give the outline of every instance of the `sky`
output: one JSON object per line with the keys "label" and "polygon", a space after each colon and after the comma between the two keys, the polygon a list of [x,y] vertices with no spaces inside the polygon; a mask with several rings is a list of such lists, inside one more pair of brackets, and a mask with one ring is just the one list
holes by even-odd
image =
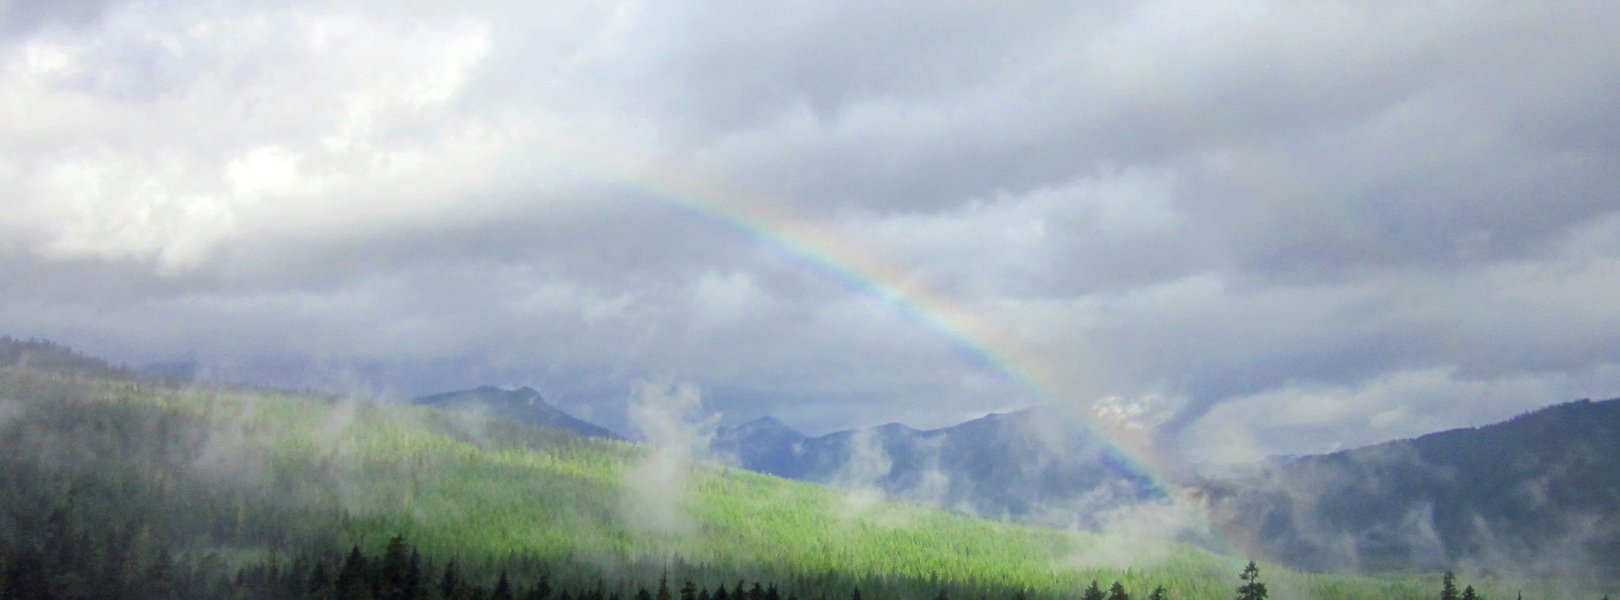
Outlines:
{"label": "sky", "polygon": [[1144,432],[1174,455],[1216,463],[1324,451],[1499,420],[1555,402],[1620,397],[1620,44],[1620,4],[1597,2],[1271,2],[903,3],[375,2],[0,2],[0,334],[51,339],[131,366],[189,370],[204,378],[395,398],[486,384],[534,387],[571,413],[619,427],[637,386],[680,386],[728,421],[772,414],[810,434],[893,421],[934,428],[993,412],[1052,402],[1101,423]]}

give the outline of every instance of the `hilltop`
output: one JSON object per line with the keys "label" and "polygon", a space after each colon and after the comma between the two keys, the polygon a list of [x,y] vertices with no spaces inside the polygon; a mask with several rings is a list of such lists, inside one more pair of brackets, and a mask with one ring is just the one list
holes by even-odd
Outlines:
{"label": "hilltop", "polygon": [[539,392],[526,386],[511,391],[492,386],[482,386],[473,389],[435,394],[414,399],[415,404],[447,410],[471,411],[537,427],[566,431],[584,436],[608,439],[623,439],[623,437],[605,428],[577,418],[549,404]]}

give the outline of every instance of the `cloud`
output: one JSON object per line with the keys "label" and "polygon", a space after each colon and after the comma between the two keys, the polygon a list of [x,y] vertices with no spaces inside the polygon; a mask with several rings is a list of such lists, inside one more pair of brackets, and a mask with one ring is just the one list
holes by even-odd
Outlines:
{"label": "cloud", "polygon": [[687,512],[688,482],[696,460],[705,458],[719,419],[698,417],[702,403],[700,391],[688,384],[662,384],[643,382],[636,385],[628,412],[630,421],[647,450],[647,457],[624,474],[621,518],[632,530],[657,534],[688,534],[695,526],[695,522]]}
{"label": "cloud", "polygon": [[[191,360],[222,377],[288,385],[355,385],[404,395],[495,382],[536,387],[593,415],[623,412],[619,389],[661,373],[682,373],[718,411],[780,414],[814,432],[903,418],[920,427],[1051,399],[1085,408],[1110,398],[1155,398],[1136,416],[1175,446],[1198,446],[1211,428],[1245,427],[1229,456],[1317,450],[1394,430],[1377,422],[1456,425],[1581,395],[1620,396],[1613,357],[1620,320],[1607,303],[1620,270],[1616,118],[1609,106],[1620,85],[1612,7],[1577,3],[1508,7],[1256,2],[1216,6],[1188,2],[1106,3],[1080,7],[896,10],[855,3],[786,9],[563,3],[521,10],[494,4],[422,6],[412,15],[369,4],[6,3],[0,10],[0,180],[7,181],[0,260],[0,331],[55,338],[129,364]],[[1244,421],[1262,406],[1318,415],[1300,422]],[[869,287],[873,278],[918,297],[887,297]],[[938,306],[958,308],[983,327],[964,327]],[[1514,393],[1476,394],[1495,382]],[[1054,399],[1022,385],[1033,377]]]}

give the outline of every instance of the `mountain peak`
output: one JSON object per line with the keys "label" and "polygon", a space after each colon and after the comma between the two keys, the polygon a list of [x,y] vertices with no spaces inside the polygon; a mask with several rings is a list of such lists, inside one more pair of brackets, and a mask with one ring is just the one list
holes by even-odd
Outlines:
{"label": "mountain peak", "polygon": [[473,389],[436,394],[415,399],[411,403],[433,406],[450,410],[469,410],[485,412],[491,416],[536,426],[563,430],[586,436],[619,439],[623,438],[605,428],[574,417],[548,403],[538,391],[526,385],[512,391],[489,385],[484,385]]}
{"label": "mountain peak", "polygon": [[744,436],[749,436],[769,434],[791,434],[797,436],[801,434],[772,415],[766,415],[743,423],[721,428],[735,435]]}
{"label": "mountain peak", "polygon": [[538,403],[542,404],[546,403],[543,397],[537,390],[527,386],[522,386],[513,393],[528,405],[532,406]]}

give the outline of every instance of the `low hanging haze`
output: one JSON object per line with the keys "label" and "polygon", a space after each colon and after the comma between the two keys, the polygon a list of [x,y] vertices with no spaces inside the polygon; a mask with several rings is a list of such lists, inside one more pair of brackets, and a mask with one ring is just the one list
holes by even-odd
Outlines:
{"label": "low hanging haze", "polygon": [[1048,401],[1154,433],[1164,447],[1218,463],[1344,447],[1493,421],[1561,400],[1620,397],[1620,154],[1620,2],[1423,2],[757,3],[133,2],[0,0],[0,334],[51,339],[131,366],[191,371],[208,378],[396,398],[484,384],[534,386],[568,411],[617,426],[636,382],[684,383],[731,421],[770,413],[810,433],[893,421],[926,428]]}

